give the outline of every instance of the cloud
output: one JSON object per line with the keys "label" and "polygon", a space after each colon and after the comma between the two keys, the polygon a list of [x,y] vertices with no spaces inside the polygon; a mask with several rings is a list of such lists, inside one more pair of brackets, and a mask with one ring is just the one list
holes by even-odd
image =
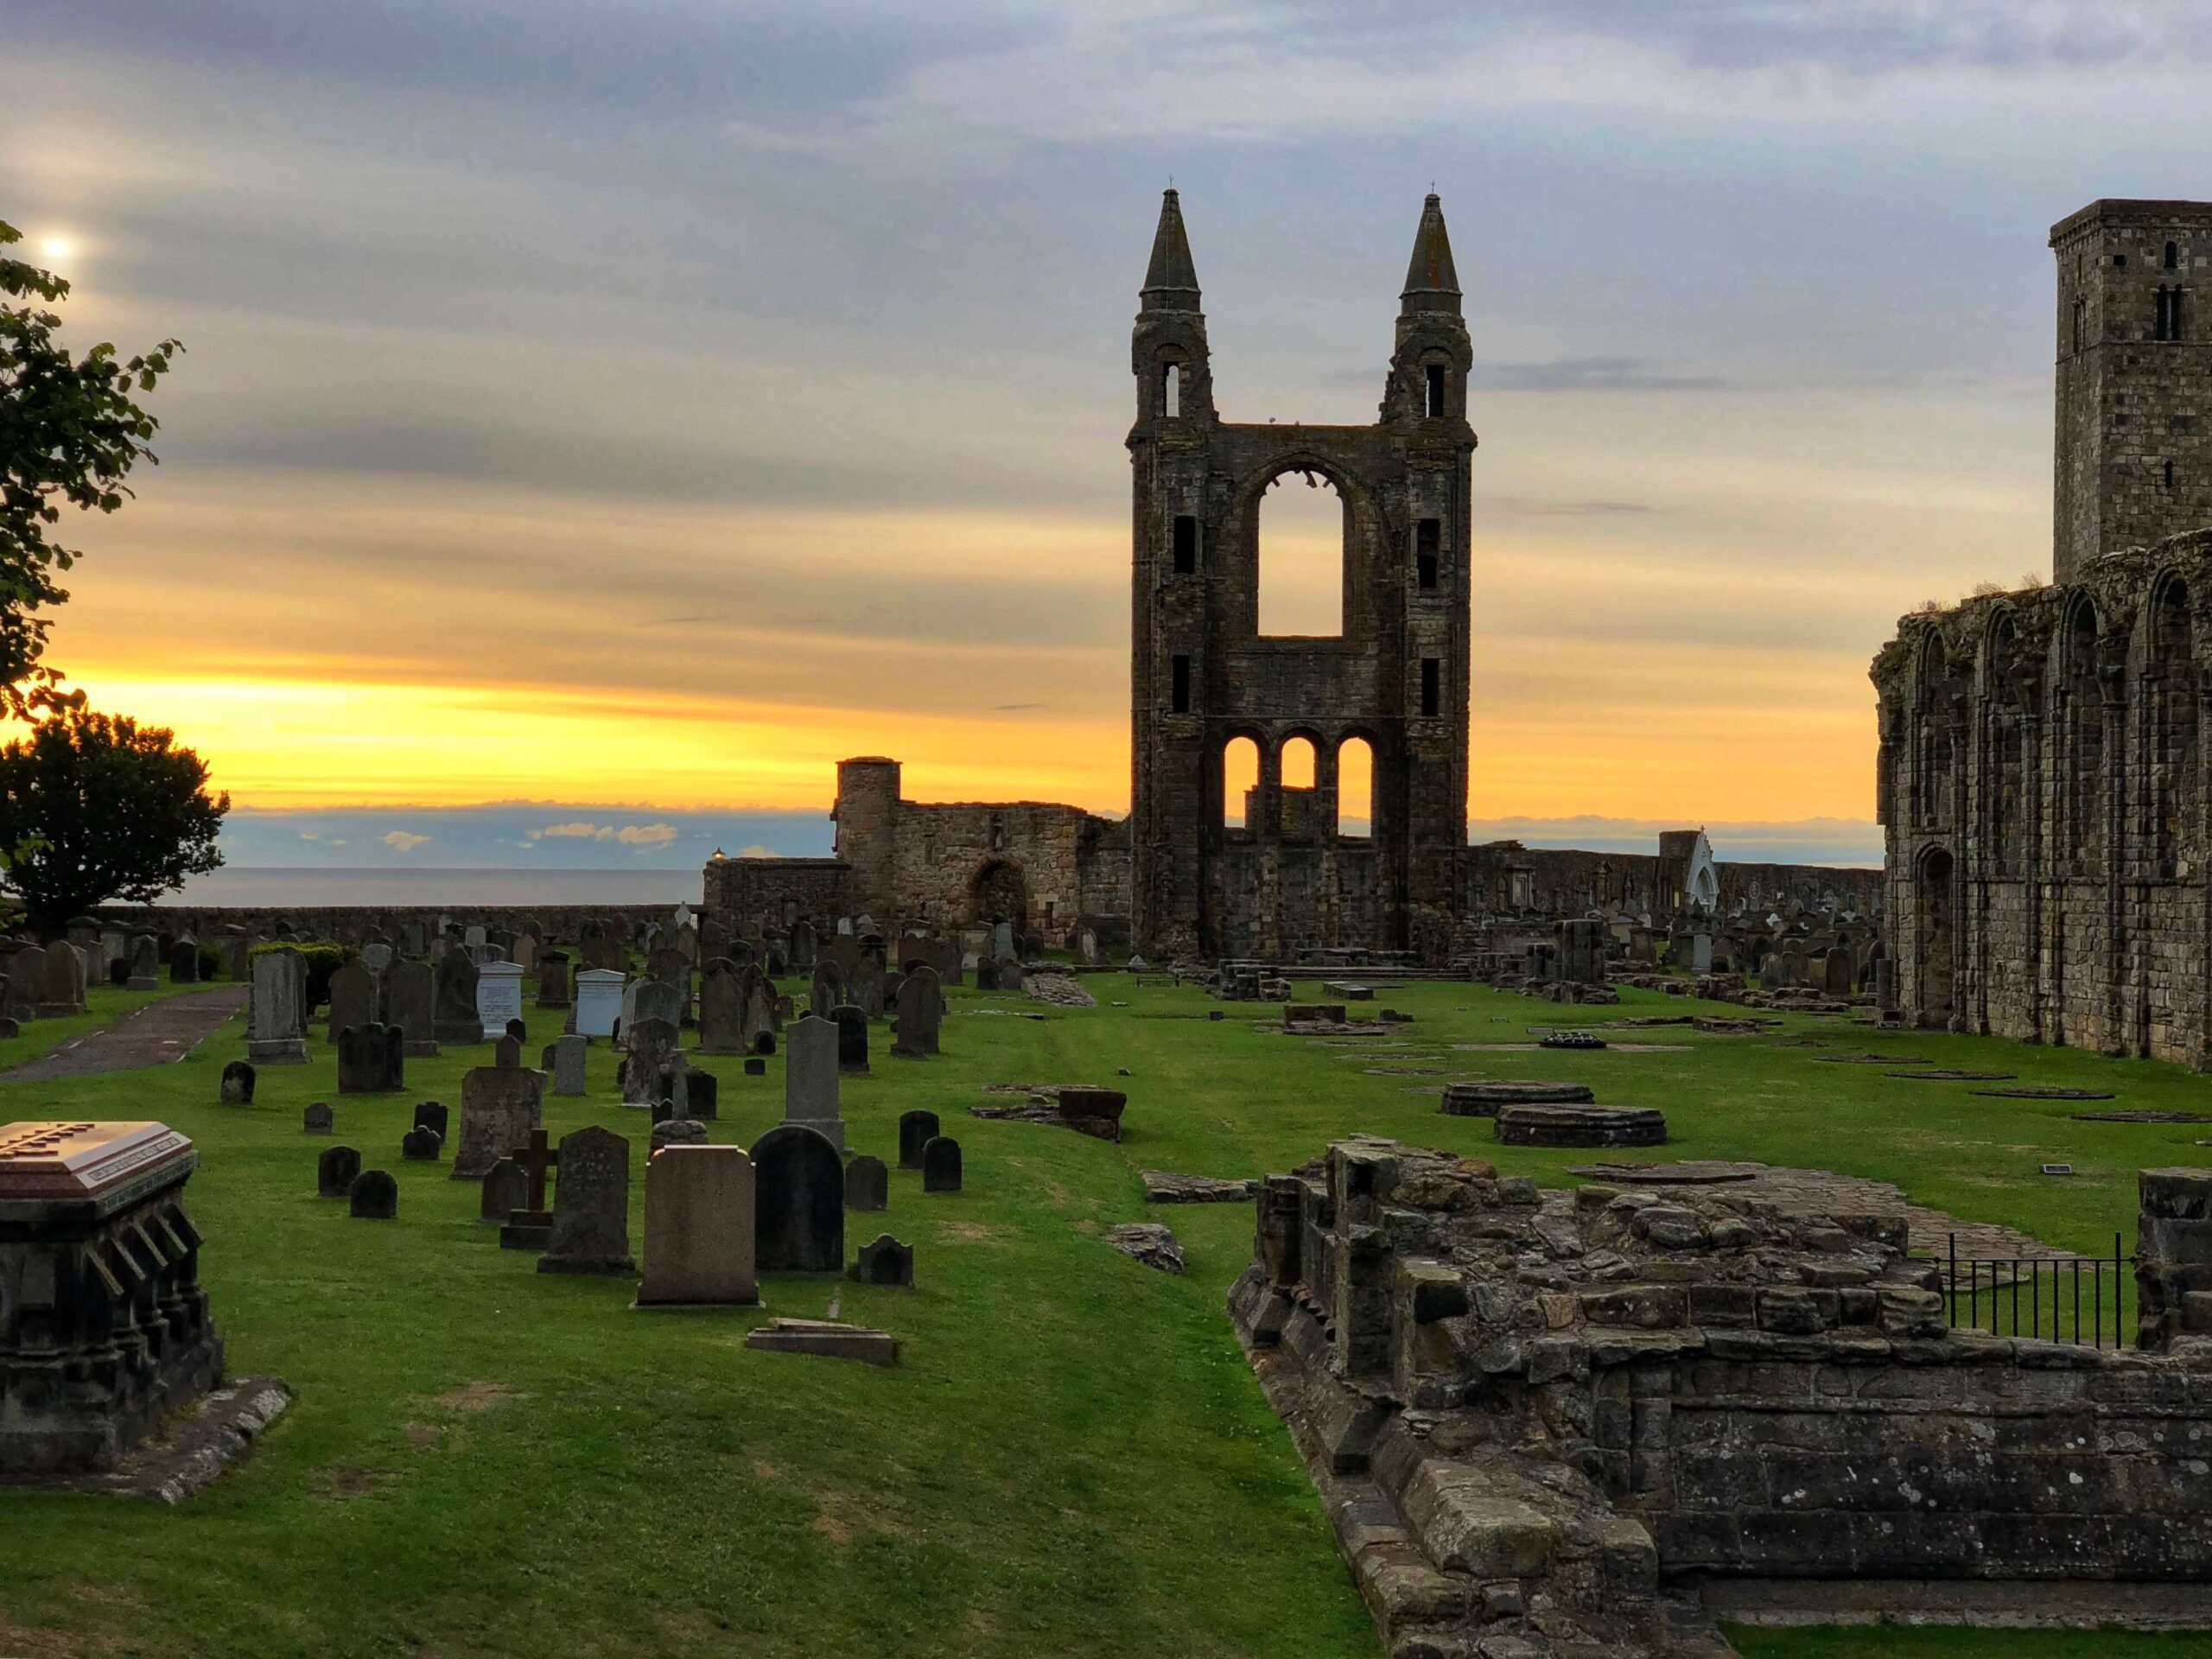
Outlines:
{"label": "cloud", "polygon": [[737,856],[743,858],[765,858],[776,856],[775,853],[766,846],[756,842],[747,845],[741,849]]}
{"label": "cloud", "polygon": [[1725,389],[1729,383],[1719,376],[1681,373],[1669,371],[1652,359],[1631,356],[1602,355],[1541,361],[1478,363],[1468,377],[1470,387],[1484,390],[1537,392],[1641,392],[1702,391]]}
{"label": "cloud", "polygon": [[1512,496],[1479,496],[1477,502],[1478,511],[1537,516],[1603,517],[1649,513],[1656,510],[1648,504],[1599,499],[1551,501]]}
{"label": "cloud", "polygon": [[400,830],[392,830],[381,837],[385,845],[402,853],[410,853],[429,842],[431,837]]}
{"label": "cloud", "polygon": [[622,845],[645,849],[665,846],[676,841],[678,832],[677,826],[665,823],[613,826],[579,821],[552,825],[529,832],[531,841],[544,839],[583,840],[615,842]]}

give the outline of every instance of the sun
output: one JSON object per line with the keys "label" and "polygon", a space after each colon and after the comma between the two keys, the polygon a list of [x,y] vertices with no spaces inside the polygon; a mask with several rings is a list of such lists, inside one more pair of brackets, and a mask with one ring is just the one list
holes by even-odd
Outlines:
{"label": "sun", "polygon": [[41,251],[47,257],[54,259],[66,259],[72,251],[73,245],[67,238],[47,238],[41,243]]}

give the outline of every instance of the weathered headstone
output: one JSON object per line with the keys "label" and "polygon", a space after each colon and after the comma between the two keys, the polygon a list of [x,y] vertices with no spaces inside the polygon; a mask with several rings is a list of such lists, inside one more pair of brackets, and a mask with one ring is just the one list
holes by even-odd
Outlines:
{"label": "weathered headstone", "polygon": [[917,1109],[903,1113],[899,1122],[899,1166],[903,1169],[920,1170],[923,1166],[923,1151],[927,1143],[940,1134],[939,1118],[935,1112]]}
{"label": "weathered headstone", "polygon": [[403,1135],[401,1147],[403,1159],[409,1161],[437,1161],[442,1157],[444,1137],[438,1130],[419,1124]]}
{"label": "weathered headstone", "polygon": [[318,1156],[317,1169],[318,1195],[324,1198],[340,1198],[347,1196],[353,1183],[360,1172],[361,1161],[358,1149],[340,1145],[327,1148]]}
{"label": "weathered headstone", "polygon": [[850,1159],[845,1169],[844,1200],[847,1210],[877,1211],[887,1208],[889,1173],[881,1160],[865,1154]]}
{"label": "weathered headstone", "polygon": [[413,1110],[411,1122],[413,1127],[431,1128],[442,1138],[448,1133],[449,1111],[442,1103],[433,1101],[419,1103]]}
{"label": "weathered headstone", "polygon": [[815,1129],[842,1151],[845,1135],[839,1109],[838,1028],[834,1022],[809,1016],[794,1023],[788,1032],[785,1066],[785,1122],[802,1123]]}
{"label": "weathered headstone", "polygon": [[461,1078],[459,1135],[452,1167],[453,1179],[478,1179],[512,1149],[523,1144],[540,1122],[546,1074],[514,1065],[470,1069]]}
{"label": "weathered headstone", "polygon": [[302,1111],[302,1133],[309,1135],[329,1135],[334,1133],[334,1113],[327,1103],[318,1102],[310,1103]]}
{"label": "weathered headstone", "polygon": [[837,1148],[818,1129],[788,1121],[761,1135],[751,1148],[756,1183],[756,1255],[759,1271],[837,1272],[843,1267],[843,1166]]}
{"label": "weathered headstone", "polygon": [[637,1299],[639,1306],[677,1305],[753,1306],[759,1302],[755,1229],[756,1178],[752,1160],[743,1148],[719,1146],[671,1145],[652,1155],[645,1172],[645,1260]]}
{"label": "weathered headstone", "polygon": [[540,1064],[550,1075],[552,1094],[563,1096],[580,1096],[586,1092],[586,1066],[588,1050],[588,1040],[580,1035],[566,1034],[545,1046]]}
{"label": "weathered headstone", "polygon": [[330,1041],[337,1043],[340,1032],[349,1027],[365,1027],[378,1020],[379,982],[362,962],[350,961],[341,965],[330,977],[328,1007],[329,1016],[327,1029]]}
{"label": "weathered headstone", "polygon": [[130,943],[128,988],[139,991],[157,989],[159,986],[159,943],[151,934],[141,934],[133,938]]}
{"label": "weathered headstone", "polygon": [[912,1287],[913,1281],[913,1249],[886,1233],[861,1247],[848,1275],[863,1284],[885,1287]]}
{"label": "weathered headstone", "polygon": [[385,971],[382,985],[385,1023],[403,1031],[403,1053],[409,1058],[435,1058],[439,1051],[435,1032],[435,976],[431,964],[418,960],[395,961]]}
{"label": "weathered headstone", "polygon": [[485,1029],[477,1003],[480,970],[465,950],[448,950],[436,963],[434,970],[433,1034],[438,1043],[471,1046],[485,1039]]}
{"label": "weathered headstone", "polygon": [[[85,960],[75,946],[67,941],[56,941],[48,946],[42,956],[42,970],[37,1003],[37,1015],[41,1018],[64,1018],[86,1012],[85,995],[87,975]],[[18,962],[29,961],[30,953],[19,954]]]}
{"label": "weathered headstone", "polygon": [[390,943],[379,940],[373,940],[362,946],[360,960],[370,974],[379,977],[389,969],[395,958],[394,948]]}
{"label": "weathered headstone", "polygon": [[746,997],[740,970],[725,958],[718,958],[707,963],[701,983],[698,1005],[699,1049],[703,1054],[741,1055],[751,1051],[744,1031]]}
{"label": "weathered headstone", "polygon": [[936,1055],[939,1051],[939,1034],[944,998],[939,977],[932,969],[925,965],[905,976],[897,995],[894,1039],[891,1052],[894,1057],[923,1058]]}
{"label": "weathered headstone", "polygon": [[501,1156],[483,1175],[480,1196],[480,1220],[503,1224],[508,1222],[514,1211],[523,1207],[527,1198],[527,1176],[522,1166],[512,1157]]}
{"label": "weathered headstone", "polygon": [[349,1188],[350,1214],[353,1218],[392,1219],[396,1217],[397,1200],[397,1182],[389,1173],[378,1169],[361,1172],[354,1178]]}
{"label": "weathered headstone", "polygon": [[837,1032],[837,1067],[842,1073],[866,1074],[868,1071],[868,1015],[864,1010],[847,1003],[832,1010],[831,1017]]}
{"label": "weathered headstone", "polygon": [[200,980],[199,947],[196,938],[189,934],[175,941],[170,950],[170,978],[173,984],[199,983]]}
{"label": "weathered headstone", "polygon": [[828,1019],[836,1007],[842,1005],[845,999],[845,977],[838,964],[828,957],[818,958],[811,974],[810,991],[810,1011],[816,1017]]}
{"label": "weathered headstone", "polygon": [[792,922],[786,940],[787,968],[790,974],[810,976],[815,964],[816,937],[812,924],[803,918]]}
{"label": "weathered headstone", "polygon": [[622,1098],[625,1105],[651,1107],[659,1100],[659,1080],[664,1071],[683,1069],[677,1028],[673,1022],[656,1018],[639,1018],[631,1023],[623,1033],[624,1052]]}
{"label": "weathered headstone", "polygon": [[375,1023],[346,1027],[337,1033],[338,1089],[340,1094],[396,1091],[404,1087],[404,1034],[398,1027]]}
{"label": "weathered headstone", "polygon": [[628,1240],[629,1141],[596,1126],[588,1126],[562,1137],[558,1156],[560,1176],[555,1198],[550,1240],[537,1265],[540,1272],[600,1274],[634,1274],[637,1269]]}
{"label": "weathered headstone", "polygon": [[683,1091],[682,1102],[685,1116],[702,1122],[718,1120],[718,1079],[715,1075],[686,1067],[682,1078]]}
{"label": "weathered headstone", "polygon": [[961,1147],[957,1141],[941,1135],[933,1138],[924,1146],[922,1160],[923,1190],[926,1192],[950,1192],[961,1191],[963,1176]]}
{"label": "weathered headstone", "polygon": [[302,960],[297,950],[286,949],[263,952],[252,958],[253,983],[250,999],[248,1058],[257,1065],[306,1064],[304,1015],[305,978]]}
{"label": "weathered headstone", "polygon": [[253,1103],[257,1072],[251,1063],[242,1060],[232,1060],[226,1065],[221,1073],[219,1087],[219,1103],[225,1104],[250,1105]]}
{"label": "weathered headstone", "polygon": [[572,1000],[569,966],[567,957],[562,952],[547,951],[540,954],[535,963],[537,986],[537,1002],[541,1008],[564,1009],[570,1007]]}

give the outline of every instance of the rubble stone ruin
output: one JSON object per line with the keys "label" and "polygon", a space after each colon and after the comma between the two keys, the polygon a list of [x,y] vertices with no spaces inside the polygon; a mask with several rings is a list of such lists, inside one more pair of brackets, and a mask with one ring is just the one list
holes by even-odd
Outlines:
{"label": "rubble stone ruin", "polygon": [[1906,1022],[2212,1066],[2212,982],[2202,971],[2212,896],[2202,686],[2212,666],[2212,326],[2188,275],[2212,259],[2212,202],[2098,200],[2057,224],[2050,236],[2057,263],[2054,583],[1977,594],[1959,606],[1908,615],[1871,668],[1880,710],[1878,812],[1886,829],[1886,938],[1894,943],[1894,996]]}
{"label": "rubble stone ruin", "polygon": [[1815,1624],[1866,1611],[2012,1622],[2211,1622],[2212,1535],[2201,1519],[2212,1497],[2212,1319],[2196,1308],[2212,1255],[2212,1170],[2145,1171],[2137,1274],[2145,1298],[2137,1351],[1953,1329],[1936,1264],[1908,1258],[1903,1208],[1821,1214],[1770,1191],[1540,1190],[1455,1155],[1359,1135],[1261,1191],[1255,1261],[1231,1291],[1230,1312],[1271,1403],[1288,1423],[1390,1654],[1675,1659],[1727,1653],[1710,1620],[1731,1616]]}

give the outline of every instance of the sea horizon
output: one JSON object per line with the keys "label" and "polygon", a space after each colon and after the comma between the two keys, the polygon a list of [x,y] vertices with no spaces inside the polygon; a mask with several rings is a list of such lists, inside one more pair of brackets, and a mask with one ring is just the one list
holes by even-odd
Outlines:
{"label": "sea horizon", "polygon": [[699,870],[555,868],[521,867],[392,868],[302,867],[228,867],[193,879],[156,903],[180,907],[303,907],[446,905],[688,905],[696,909],[702,900],[702,877]]}

